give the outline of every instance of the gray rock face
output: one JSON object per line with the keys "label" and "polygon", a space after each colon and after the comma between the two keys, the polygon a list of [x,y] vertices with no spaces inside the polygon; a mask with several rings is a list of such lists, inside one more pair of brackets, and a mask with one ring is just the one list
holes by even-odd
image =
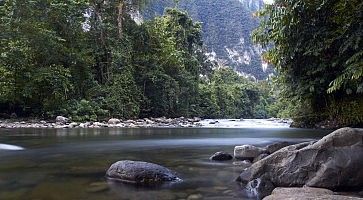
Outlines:
{"label": "gray rock face", "polygon": [[128,183],[147,185],[153,185],[160,184],[166,182],[181,181],[181,179],[176,176],[176,173],[162,166],[156,164],[138,161],[123,160],[125,161],[119,161],[111,165],[106,174],[106,177],[112,180],[115,180]]}
{"label": "gray rock face", "polygon": [[243,145],[241,146],[236,146],[234,149],[234,157],[237,159],[243,160],[247,160],[247,159],[252,161],[255,158],[261,154],[265,152],[265,150],[261,148],[250,145]]}
{"label": "gray rock face", "polygon": [[275,143],[267,146],[266,148],[267,152],[271,154],[287,146],[291,145],[290,143],[286,142],[277,142],[279,143]]}
{"label": "gray rock face", "polygon": [[65,124],[70,121],[69,120],[69,119],[65,117],[61,116],[57,116],[56,119],[56,123],[61,124]]}
{"label": "gray rock face", "polygon": [[228,153],[224,152],[216,152],[215,154],[210,157],[210,160],[220,161],[224,161],[233,159],[233,156]]}
{"label": "gray rock face", "polygon": [[263,153],[253,159],[253,163],[257,162],[268,156],[269,156],[269,154]]}
{"label": "gray rock face", "polygon": [[[343,188],[348,189],[358,189],[363,187],[363,129],[342,128],[326,136],[320,140],[314,143],[304,143],[288,146],[255,163],[250,167],[244,170],[236,180],[246,185],[259,179],[262,182],[270,183],[276,187],[298,187],[305,186],[332,189],[333,190]],[[264,190],[262,187],[256,190]],[[273,190],[263,192],[265,194]]]}
{"label": "gray rock face", "polygon": [[327,189],[317,188],[305,187],[301,187],[303,188],[275,188],[272,193],[272,194],[264,198],[263,200],[358,200],[362,198],[351,197],[338,195],[334,195],[333,191]]}

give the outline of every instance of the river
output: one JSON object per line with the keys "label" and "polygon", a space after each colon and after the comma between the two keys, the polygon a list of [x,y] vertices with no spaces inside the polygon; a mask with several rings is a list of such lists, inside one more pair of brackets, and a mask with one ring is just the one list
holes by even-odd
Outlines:
{"label": "river", "polygon": [[[22,200],[28,199],[41,200],[71,200],[75,199],[96,200],[144,199],[149,200],[172,200],[202,197],[206,199],[250,199],[241,191],[240,187],[234,180],[241,171],[241,168],[232,164],[233,161],[223,162],[210,161],[209,156],[218,151],[226,151],[232,153],[234,146],[244,144],[263,146],[279,141],[301,142],[318,139],[329,133],[329,131],[287,128],[287,126],[265,126],[268,121],[261,121],[260,125],[223,128],[219,127],[201,128],[154,128],[122,129],[110,128],[88,129],[0,129],[0,143],[11,148],[0,150],[0,199],[6,199]],[[156,163],[167,167],[177,172],[184,181],[167,187],[154,188],[136,187],[119,183],[109,182],[104,178],[105,172],[112,163],[124,159],[133,160],[139,160]]]}

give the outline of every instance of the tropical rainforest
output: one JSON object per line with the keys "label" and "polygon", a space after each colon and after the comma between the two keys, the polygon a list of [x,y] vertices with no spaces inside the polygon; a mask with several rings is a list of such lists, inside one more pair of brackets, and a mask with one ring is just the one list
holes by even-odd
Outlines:
{"label": "tropical rainforest", "polygon": [[[166,8],[162,15],[150,18],[139,24],[133,17],[132,12],[152,4],[148,1],[100,0],[16,0],[2,0],[0,7],[0,117],[34,117],[51,118],[58,115],[66,115],[76,121],[97,120],[113,117],[125,118],[197,116],[205,118],[247,118],[292,117],[298,126],[313,126],[317,124],[359,125],[363,123],[363,48],[362,33],[363,13],[362,2],[358,0],[346,1],[342,0],[322,1],[278,0],[254,13],[254,22],[259,21],[259,26],[255,26],[247,20],[237,24],[225,24],[214,21],[207,16],[200,16],[200,20],[208,18],[209,24],[200,23],[180,7]],[[236,67],[211,59],[208,53],[208,44],[221,42],[212,49],[216,52],[222,52],[223,41],[229,41],[230,37],[226,34],[223,40],[215,37],[223,26],[230,27],[248,26],[256,28],[252,35],[252,39],[262,52],[262,60],[275,68],[275,77],[258,81],[236,72]],[[261,58],[254,56],[251,61],[261,63]]]}
{"label": "tropical rainforest", "polygon": [[129,13],[136,7],[141,7],[145,2],[71,0],[67,1],[54,0],[18,1],[7,0],[1,2],[1,16],[0,105],[2,115],[31,116],[49,118],[58,115],[70,116],[74,121],[95,120],[112,117],[127,118],[137,118],[155,116],[177,117],[182,116],[197,116],[212,118],[266,117],[266,112],[256,110],[262,99],[257,85],[245,78],[237,75],[234,71],[225,67],[214,68],[216,64],[208,60],[204,53],[201,24],[192,20],[187,13],[174,8],[166,9],[164,15],[138,24],[132,19]]}

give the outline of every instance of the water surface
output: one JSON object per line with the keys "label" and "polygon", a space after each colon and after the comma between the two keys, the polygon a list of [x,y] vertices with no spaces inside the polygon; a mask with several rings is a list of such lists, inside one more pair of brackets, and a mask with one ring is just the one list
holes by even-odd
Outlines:
{"label": "water surface", "polygon": [[[232,153],[235,145],[248,144],[263,146],[278,141],[288,141],[297,142],[318,139],[326,135],[328,131],[299,129],[290,129],[285,127],[265,128],[258,128],[159,128],[137,129],[114,129],[110,128],[98,129],[0,129],[0,143],[14,145],[25,148],[19,151],[0,150],[0,199],[29,200],[71,200],[75,199],[98,200],[108,199],[112,200],[129,199],[158,199],[162,200],[185,199],[192,194],[207,199],[249,199],[242,192],[239,186],[234,180],[243,169],[232,164],[233,161],[223,162],[215,162],[207,160],[214,152],[223,150]],[[177,172],[184,181],[168,187],[154,188],[136,187],[119,183],[108,182],[104,177],[105,172],[112,163],[124,159],[152,162],[165,166]]]}

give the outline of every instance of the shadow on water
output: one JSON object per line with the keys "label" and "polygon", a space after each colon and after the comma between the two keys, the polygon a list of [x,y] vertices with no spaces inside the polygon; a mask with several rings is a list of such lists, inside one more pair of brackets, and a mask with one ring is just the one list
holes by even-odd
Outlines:
{"label": "shadow on water", "polygon": [[[163,200],[174,199],[185,199],[191,195],[208,199],[249,199],[244,197],[240,188],[234,180],[243,169],[232,164],[233,161],[221,162],[213,162],[208,159],[215,151],[226,151],[232,153],[235,145],[248,144],[263,146],[278,141],[302,142],[320,138],[328,133],[328,131],[280,128],[269,129],[249,128],[239,129],[231,128],[227,129],[219,128],[152,128],[148,129],[22,129],[0,130],[0,142],[25,147],[23,151],[0,151],[0,199],[51,199],[85,199],[89,200],[98,199],[159,199]],[[157,163],[176,171],[183,181],[166,187],[152,188],[138,187],[107,181],[104,176],[109,166],[116,161],[127,159]]]}

